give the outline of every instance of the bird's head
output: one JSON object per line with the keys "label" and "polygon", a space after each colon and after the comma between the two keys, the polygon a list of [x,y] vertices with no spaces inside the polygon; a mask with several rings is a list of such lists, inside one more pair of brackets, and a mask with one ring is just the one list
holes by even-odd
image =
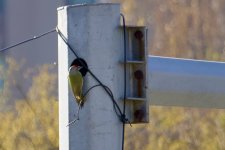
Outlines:
{"label": "bird's head", "polygon": [[76,71],[78,70],[79,72],[83,67],[82,66],[74,65],[73,65],[69,68],[69,72]]}
{"label": "bird's head", "polygon": [[84,67],[80,66],[75,65],[75,68],[80,71],[80,70]]}
{"label": "bird's head", "polygon": [[74,62],[71,63],[71,67],[74,69],[79,70],[79,71],[82,75],[84,77],[88,71],[88,66],[85,60],[81,58],[78,58],[72,61]]}

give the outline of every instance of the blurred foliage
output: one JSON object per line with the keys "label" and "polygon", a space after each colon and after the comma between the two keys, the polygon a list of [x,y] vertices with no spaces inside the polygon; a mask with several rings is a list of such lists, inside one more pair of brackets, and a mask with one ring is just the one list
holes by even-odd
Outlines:
{"label": "blurred foliage", "polygon": [[4,78],[4,86],[1,92],[0,100],[1,104],[0,119],[1,120],[0,127],[0,149],[5,150],[39,150],[37,149],[44,150],[55,150],[59,148],[58,141],[58,103],[55,92],[56,90],[56,78],[57,78],[56,74],[51,73],[51,65],[44,65],[38,68],[33,69],[33,75],[32,77],[26,74],[26,80],[32,80],[32,84],[27,92],[20,91],[24,98],[17,99],[12,101],[13,97],[11,95],[12,88],[17,86],[19,90],[15,76],[20,69],[20,65],[21,64],[10,58],[6,59],[7,64],[5,69],[1,66],[0,70],[1,78]]}
{"label": "blurred foliage", "polygon": [[225,16],[224,18],[225,10],[224,8],[225,4],[225,0],[171,0],[167,1],[163,0],[117,0],[111,0],[114,2],[121,2],[122,11],[126,18],[127,24],[134,25],[146,25],[149,30],[149,42],[149,52],[155,55],[168,56],[199,59],[216,60],[224,61],[225,57]]}
{"label": "blurred foliage", "polygon": [[[225,16],[225,0],[156,0],[112,0],[115,2],[122,2],[121,8],[126,18],[127,24],[132,25],[146,25],[149,30],[149,39],[148,43],[149,47],[149,53],[155,55],[176,57],[196,59],[200,59],[221,61],[225,61]],[[216,109],[202,109],[175,107],[163,107],[151,106],[150,111],[150,124],[142,125],[134,125],[132,128],[127,125],[126,132],[126,149],[129,150],[199,150],[225,150],[225,144],[224,140],[225,134],[225,111]]]}
{"label": "blurred foliage", "polygon": [[[16,76],[16,74],[20,68],[20,67],[16,62],[15,60],[11,58],[8,58],[6,59],[7,65],[0,64],[0,80],[3,81],[2,88],[1,86],[0,93],[0,110],[4,110],[8,108],[6,107],[5,106],[6,102],[10,102],[8,101],[12,98],[11,95],[10,89],[14,86],[16,81],[14,77]],[[15,75],[12,75],[13,74]]]}
{"label": "blurred foliage", "polygon": [[207,109],[196,109],[192,108],[172,107],[159,107],[153,106],[150,110],[150,124],[134,125],[132,128],[128,126],[126,128],[126,133],[125,137],[126,141],[125,149],[128,150],[182,150],[225,150],[225,144],[224,140],[225,134],[225,110]]}

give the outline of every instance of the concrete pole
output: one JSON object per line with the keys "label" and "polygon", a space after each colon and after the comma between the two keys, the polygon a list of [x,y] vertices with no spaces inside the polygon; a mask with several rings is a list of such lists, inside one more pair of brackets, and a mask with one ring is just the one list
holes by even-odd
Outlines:
{"label": "concrete pole", "polygon": [[[120,23],[120,4],[91,4],[89,5],[78,5],[62,7],[58,9],[58,28],[65,36],[81,58],[85,59],[89,67],[100,80],[111,89],[121,108],[122,108],[122,101],[120,100],[123,95],[123,66],[119,63],[123,58],[123,37],[122,32],[119,27]],[[73,120],[78,107],[74,100],[72,93],[68,86],[68,69],[71,63],[75,58],[63,41],[59,38],[58,52],[59,72],[59,130],[60,150],[119,150],[122,146],[122,124],[117,117],[114,111],[112,103],[109,97],[101,87],[97,87],[90,92],[86,98],[87,100],[83,108],[80,112],[80,120],[70,127],[66,127],[69,121]],[[89,73],[84,78],[84,91],[85,91],[92,86],[98,84]]]}

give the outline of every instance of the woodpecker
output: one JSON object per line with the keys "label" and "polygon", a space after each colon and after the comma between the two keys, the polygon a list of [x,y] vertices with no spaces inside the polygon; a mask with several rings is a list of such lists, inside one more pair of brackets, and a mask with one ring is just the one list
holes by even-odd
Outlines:
{"label": "woodpecker", "polygon": [[69,68],[69,75],[68,77],[70,85],[71,88],[74,96],[78,105],[81,107],[83,106],[84,102],[83,96],[82,95],[83,81],[83,77],[80,71],[81,68],[82,70],[82,67],[80,66],[74,65]]}
{"label": "woodpecker", "polygon": [[70,122],[67,126],[70,126],[68,125],[75,123],[78,119],[79,121],[79,112],[83,105],[85,101],[84,102],[83,92],[82,94],[83,82],[83,77],[80,71],[83,67],[81,66],[74,65],[69,68],[69,73],[68,77],[69,83],[71,88],[76,101],[79,107],[77,113],[77,119],[74,120]]}

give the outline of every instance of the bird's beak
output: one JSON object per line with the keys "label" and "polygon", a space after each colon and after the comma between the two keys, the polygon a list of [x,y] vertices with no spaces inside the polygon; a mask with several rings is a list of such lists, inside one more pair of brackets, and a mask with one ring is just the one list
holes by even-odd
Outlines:
{"label": "bird's beak", "polygon": [[78,66],[77,69],[78,70],[82,69],[82,66]]}

